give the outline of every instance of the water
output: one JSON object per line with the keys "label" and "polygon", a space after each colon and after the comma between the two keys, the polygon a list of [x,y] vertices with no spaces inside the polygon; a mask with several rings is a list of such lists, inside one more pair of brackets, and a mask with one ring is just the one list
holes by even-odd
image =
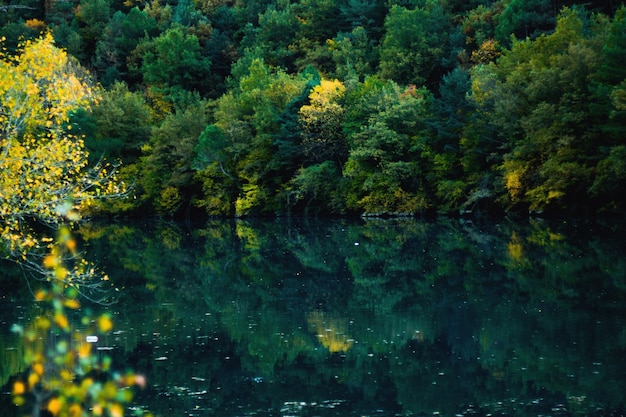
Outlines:
{"label": "water", "polygon": [[[483,224],[449,219],[435,221],[409,220],[334,221],[283,219],[272,221],[212,221],[198,226],[170,223],[87,225],[80,233],[85,254],[109,274],[118,302],[105,308],[114,313],[115,331],[98,341],[99,353],[113,356],[113,362],[120,370],[131,368],[146,375],[150,386],[137,393],[135,404],[165,416],[526,416],[623,415],[626,386],[626,242],[621,226],[585,222],[507,221]],[[9,332],[10,323],[27,323],[38,311],[25,285],[14,286],[16,270],[4,268],[0,280],[0,385],[4,385],[0,408],[9,416],[17,414],[9,399],[9,378],[20,370],[21,341]]]}

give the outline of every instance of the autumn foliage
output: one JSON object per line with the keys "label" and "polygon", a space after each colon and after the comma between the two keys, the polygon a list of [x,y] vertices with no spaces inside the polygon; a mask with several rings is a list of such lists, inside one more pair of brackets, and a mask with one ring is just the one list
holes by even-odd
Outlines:
{"label": "autumn foliage", "polygon": [[89,167],[83,137],[72,133],[71,114],[80,109],[86,109],[97,100],[98,92],[89,81],[88,74],[64,51],[56,47],[51,35],[47,34],[36,40],[22,42],[18,54],[9,54],[5,48],[0,52],[0,231],[8,241],[10,250],[24,255],[30,249],[42,243],[29,231],[28,223],[34,221],[54,226],[71,213],[86,212],[94,205],[97,198],[120,194],[123,190],[106,166]]}
{"label": "autumn foliage", "polygon": [[[36,300],[42,303],[42,313],[25,328],[15,325],[13,330],[24,337],[26,373],[14,382],[12,390],[15,405],[29,407],[31,416],[49,415],[63,417],[107,416],[122,417],[133,396],[129,386],[146,384],[144,378],[131,372],[113,372],[111,358],[95,351],[94,342],[114,328],[110,316],[106,314],[95,317],[80,309],[84,296],[102,295],[98,287],[109,278],[80,256],[68,225],[80,218],[79,213],[89,213],[99,199],[120,196],[125,188],[117,182],[113,171],[105,165],[90,165],[83,136],[73,133],[72,116],[76,111],[88,109],[98,98],[98,91],[89,80],[88,74],[64,51],[55,46],[51,34],[32,41],[23,41],[17,53],[11,54],[4,47],[0,53],[0,232],[7,249],[6,258],[18,262],[45,284],[35,295]],[[46,236],[48,230],[58,230],[56,239]],[[40,222],[50,227],[42,231],[33,226]]]}

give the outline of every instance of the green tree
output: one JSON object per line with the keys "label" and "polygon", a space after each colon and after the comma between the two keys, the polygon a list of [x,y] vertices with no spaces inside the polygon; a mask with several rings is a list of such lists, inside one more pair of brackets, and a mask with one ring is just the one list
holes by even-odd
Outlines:
{"label": "green tree", "polygon": [[[474,96],[485,102],[492,100],[494,121],[508,145],[501,168],[505,187],[507,191],[506,204],[509,208],[524,207],[534,211],[570,207],[588,198],[587,190],[593,178],[593,169],[598,157],[590,105],[592,101],[591,78],[597,70],[601,49],[603,31],[589,32],[583,29],[592,24],[581,11],[565,9],[558,18],[555,32],[535,39],[515,42],[511,50],[505,53],[496,65],[489,65],[486,71],[476,71]],[[484,95],[481,99],[475,90],[482,89]]]}
{"label": "green tree", "polygon": [[120,160],[124,165],[134,163],[142,154],[141,150],[144,145],[148,144],[152,128],[151,111],[143,96],[137,92],[131,92],[126,84],[117,81],[108,91],[104,91],[99,102],[93,108],[91,114],[94,123],[93,132],[86,140],[86,145],[94,159],[105,158],[111,160]]}
{"label": "green tree", "polygon": [[471,151],[463,147],[463,137],[465,128],[468,124],[474,110],[471,101],[466,98],[470,88],[470,81],[469,74],[461,68],[457,68],[444,76],[439,88],[439,96],[434,101],[432,109],[432,115],[428,122],[433,135],[427,143],[432,150],[433,170],[429,179],[434,185],[439,211],[456,211],[460,209],[466,198],[469,185],[466,181],[468,172],[464,172],[463,159],[465,151]]}
{"label": "green tree", "polygon": [[619,191],[623,189],[625,157],[623,139],[623,134],[626,123],[626,71],[621,63],[626,59],[626,6],[622,6],[616,12],[608,28],[608,33],[602,49],[599,68],[594,79],[595,95],[595,101],[592,106],[592,112],[599,122],[599,137],[596,143],[603,156],[596,168],[596,177],[590,189],[591,195],[602,202],[605,207],[610,210],[624,206],[624,193]]}
{"label": "green tree", "polygon": [[96,45],[102,34],[112,15],[111,6],[111,0],[81,0],[75,12],[74,21],[81,39],[82,53],[78,58],[83,59],[87,62],[91,61],[96,49]]}
{"label": "green tree", "polygon": [[541,34],[549,31],[554,27],[555,11],[551,0],[533,0],[529,1],[513,0],[508,0],[504,9],[497,17],[497,24],[495,28],[495,39],[500,43],[504,45],[510,45],[512,36],[518,39],[536,38]]}
{"label": "green tree", "polygon": [[393,80],[400,84],[413,84],[420,86],[427,82],[436,84],[447,66],[454,47],[451,43],[455,40],[454,31],[448,17],[439,3],[434,0],[425,1],[424,7],[417,7],[411,10],[397,5],[392,6],[385,20],[385,33],[381,43],[380,58],[380,74],[383,78]]}
{"label": "green tree", "polygon": [[189,104],[166,116],[160,125],[153,129],[149,142],[141,148],[144,153],[138,166],[139,170],[137,185],[139,194],[142,201],[148,203],[158,214],[171,216],[176,214],[187,213],[191,208],[192,202],[198,195],[194,177],[193,163],[195,155],[195,148],[198,144],[199,138],[208,123],[208,118],[206,102],[197,98]]}
{"label": "green tree", "polygon": [[206,17],[196,7],[196,3],[189,0],[180,0],[174,9],[172,23],[188,28],[196,28],[200,26],[208,24]]}
{"label": "green tree", "polygon": [[94,59],[94,65],[100,78],[100,82],[106,87],[110,86],[117,80],[125,80],[129,82],[141,81],[133,79],[129,76],[128,63],[132,53],[140,42],[157,34],[157,24],[155,19],[134,6],[127,14],[120,11],[116,12],[108,23],[97,43]]}
{"label": "green tree", "polygon": [[426,210],[432,202],[425,179],[429,171],[427,156],[429,152],[426,142],[426,127],[425,120],[428,114],[431,100],[430,95],[426,89],[409,88],[404,90],[390,80],[361,96],[362,106],[370,108],[370,114],[365,118],[366,124],[349,136],[350,150],[344,173],[348,180],[347,204],[349,209],[370,214],[408,214]]}
{"label": "green tree", "polygon": [[339,2],[331,0],[305,0],[294,4],[294,11],[300,22],[299,29],[293,47],[296,58],[296,66],[300,70],[312,65],[322,72],[328,74],[334,71],[332,56],[326,45],[326,41],[335,37],[338,33],[348,31],[349,27],[340,11]]}
{"label": "green tree", "polygon": [[615,14],[608,26],[608,33],[602,49],[599,68],[596,75],[593,79],[593,85],[596,89],[596,107],[593,112],[600,118],[605,118],[601,127],[605,140],[601,141],[602,145],[610,146],[621,143],[623,127],[626,122],[626,115],[623,104],[623,93],[626,76],[626,70],[622,64],[626,58],[626,6],[622,6]]}
{"label": "green tree", "polygon": [[229,143],[227,135],[216,125],[210,125],[202,132],[195,150],[196,158],[194,162],[194,168],[198,170],[196,176],[202,185],[202,196],[197,202],[198,206],[204,209],[208,214],[232,217],[236,215],[236,202],[241,190],[241,186],[237,169],[239,158],[245,151],[245,144]]}
{"label": "green tree", "polygon": [[366,77],[373,75],[378,58],[372,41],[368,36],[366,30],[360,26],[355,28],[349,33],[341,33],[331,40],[327,40],[327,46],[331,51],[333,60],[335,63],[335,75],[341,80],[354,83],[362,80]]}
{"label": "green tree", "polygon": [[335,162],[331,160],[327,160],[322,162],[311,165],[301,167],[294,175],[288,185],[288,202],[289,209],[309,215],[320,214],[331,215],[344,214],[346,210],[344,199],[345,187],[341,172]]}
{"label": "green tree", "polygon": [[258,48],[264,61],[269,65],[277,67],[281,67],[291,71],[295,70],[295,51],[293,45],[297,38],[297,34],[302,24],[299,20],[293,5],[287,5],[283,8],[278,8],[274,6],[268,7],[266,11],[258,16],[258,27],[253,27],[249,24],[246,28],[246,34],[241,44],[242,47],[251,49]]}
{"label": "green tree", "polygon": [[145,85],[159,93],[163,94],[167,100],[172,101],[178,90],[196,91],[202,95],[206,94],[210,87],[206,84],[210,74],[211,63],[203,54],[198,39],[195,35],[187,34],[181,27],[175,27],[168,30],[153,40],[142,43],[142,50],[140,71]]}
{"label": "green tree", "polygon": [[348,0],[339,6],[340,11],[343,17],[353,30],[359,27],[365,28],[369,36],[371,36],[378,40],[381,32],[386,12],[385,4],[379,0]]}
{"label": "green tree", "polygon": [[487,42],[493,43],[495,32],[496,21],[504,6],[503,2],[494,2],[489,5],[483,4],[479,5],[463,14],[462,21],[459,28],[466,37],[466,44],[472,52],[478,50],[481,46]]}
{"label": "green tree", "polygon": [[295,11],[301,20],[302,24],[300,28],[300,37],[314,42],[312,43],[323,44],[327,39],[331,39],[339,32],[344,32],[347,28],[346,23],[343,17],[340,9],[339,2],[331,0],[304,0],[297,3]]}
{"label": "green tree", "polygon": [[[201,164],[198,169],[202,172],[204,163],[209,172],[207,179],[207,192],[220,184],[214,178],[221,175],[226,176],[224,184],[227,190],[218,194],[226,196],[237,196],[236,200],[231,202],[237,215],[266,212],[275,212],[283,207],[286,200],[281,193],[281,186],[285,181],[286,170],[280,159],[282,155],[277,153],[273,138],[280,135],[281,129],[279,121],[286,107],[302,90],[306,80],[290,76],[280,70],[273,70],[257,58],[252,58],[247,70],[242,70],[248,58],[244,57],[239,64],[237,71],[241,71],[238,81],[229,93],[221,97],[217,102],[214,127],[210,127],[206,134],[206,144],[199,148]],[[222,204],[221,212],[231,212],[233,207],[227,209]],[[237,192],[233,191],[231,187],[237,187]]]}

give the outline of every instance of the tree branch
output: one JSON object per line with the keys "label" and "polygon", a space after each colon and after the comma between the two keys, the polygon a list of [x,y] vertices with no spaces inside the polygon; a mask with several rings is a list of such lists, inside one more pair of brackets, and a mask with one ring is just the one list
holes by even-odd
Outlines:
{"label": "tree branch", "polygon": [[4,12],[8,12],[11,9],[22,9],[37,10],[35,9],[37,8],[28,6],[22,5],[3,5],[5,6],[0,6],[0,11]]}

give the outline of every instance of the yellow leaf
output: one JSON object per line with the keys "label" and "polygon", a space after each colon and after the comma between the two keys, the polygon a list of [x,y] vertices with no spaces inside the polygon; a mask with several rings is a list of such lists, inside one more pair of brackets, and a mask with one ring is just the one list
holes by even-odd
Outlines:
{"label": "yellow leaf", "polygon": [[74,252],[76,249],[76,241],[73,239],[69,239],[66,243],[66,248],[72,252]]}
{"label": "yellow leaf", "polygon": [[20,395],[25,393],[25,385],[23,382],[19,381],[18,381],[14,383],[13,388],[13,395]]}
{"label": "yellow leaf", "polygon": [[124,413],[123,407],[119,404],[115,403],[109,406],[109,410],[111,417],[123,417]]}
{"label": "yellow leaf", "polygon": [[98,417],[103,415],[103,407],[99,404],[97,404],[93,406],[92,411],[93,415]]}
{"label": "yellow leaf", "polygon": [[80,303],[77,300],[73,299],[68,299],[64,301],[64,305],[67,307],[71,309],[77,309],[80,307]]}
{"label": "yellow leaf", "polygon": [[40,378],[38,374],[36,373],[30,373],[28,377],[28,386],[32,389],[40,380]]}
{"label": "yellow leaf", "polygon": [[105,333],[109,331],[113,328],[113,323],[109,316],[107,315],[102,315],[98,320],[98,326],[101,332]]}
{"label": "yellow leaf", "polygon": [[63,280],[67,277],[68,273],[67,269],[66,269],[62,267],[59,267],[55,269],[55,275],[58,279]]}
{"label": "yellow leaf", "polygon": [[51,269],[55,267],[58,263],[58,259],[54,255],[50,254],[44,258],[43,264],[45,268]]}
{"label": "yellow leaf", "polygon": [[69,409],[69,416],[72,417],[80,417],[82,414],[82,407],[78,404],[73,404]]}
{"label": "yellow leaf", "polygon": [[62,405],[61,401],[57,398],[53,398],[48,402],[47,409],[53,416],[54,416],[58,415],[61,409]]}
{"label": "yellow leaf", "polygon": [[49,329],[51,324],[50,320],[46,317],[38,316],[35,320],[34,324],[34,328],[36,329],[45,331]]}
{"label": "yellow leaf", "polygon": [[44,367],[42,363],[35,363],[33,366],[33,370],[36,374],[40,376],[43,375],[44,371]]}
{"label": "yellow leaf", "polygon": [[67,318],[64,314],[60,313],[56,313],[54,317],[54,321],[60,328],[64,329],[68,329],[69,327],[69,323]]}
{"label": "yellow leaf", "polygon": [[89,356],[91,349],[91,345],[88,343],[84,343],[86,344],[83,344],[79,347],[78,354],[80,358],[84,358]]}

